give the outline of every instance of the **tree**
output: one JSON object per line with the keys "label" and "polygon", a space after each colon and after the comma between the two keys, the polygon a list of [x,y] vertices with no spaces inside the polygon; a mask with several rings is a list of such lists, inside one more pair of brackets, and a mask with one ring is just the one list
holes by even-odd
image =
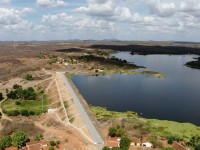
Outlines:
{"label": "tree", "polygon": [[127,137],[122,137],[120,141],[120,150],[128,150],[130,146],[131,142],[131,140]]}
{"label": "tree", "polygon": [[16,93],[17,92],[15,92],[11,90],[7,95],[8,98],[11,99],[18,99],[18,97]]}
{"label": "tree", "polygon": [[0,101],[4,99],[2,92],[1,94],[0,92]]}
{"label": "tree", "polygon": [[116,129],[112,127],[110,128],[109,129],[109,136],[114,137],[117,135],[117,129]]}
{"label": "tree", "polygon": [[0,149],[2,150],[6,148],[11,146],[12,138],[11,140],[10,136],[3,136],[0,140]]}
{"label": "tree", "polygon": [[12,145],[16,147],[20,147],[19,148],[25,145],[28,140],[27,134],[24,132],[16,132],[12,138]]}

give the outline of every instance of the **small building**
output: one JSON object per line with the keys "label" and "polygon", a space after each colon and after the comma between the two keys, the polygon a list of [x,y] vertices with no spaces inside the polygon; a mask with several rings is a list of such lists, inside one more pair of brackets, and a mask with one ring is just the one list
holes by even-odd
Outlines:
{"label": "small building", "polygon": [[109,137],[109,138],[107,142],[107,146],[110,148],[115,148],[120,147],[120,142],[121,138],[117,137]]}
{"label": "small building", "polygon": [[153,147],[153,144],[149,142],[144,142],[146,143],[142,143],[143,148],[144,147],[151,148]]}
{"label": "small building", "polygon": [[149,136],[143,136],[141,140],[141,146],[143,147],[152,148],[153,146],[153,144],[149,142]]}
{"label": "small building", "polygon": [[53,114],[58,110],[56,109],[48,109],[47,113],[49,114]]}
{"label": "small building", "polygon": [[25,150],[43,150],[43,149],[48,147],[48,145],[46,141],[42,140],[40,141],[33,141],[26,143],[26,145]]}

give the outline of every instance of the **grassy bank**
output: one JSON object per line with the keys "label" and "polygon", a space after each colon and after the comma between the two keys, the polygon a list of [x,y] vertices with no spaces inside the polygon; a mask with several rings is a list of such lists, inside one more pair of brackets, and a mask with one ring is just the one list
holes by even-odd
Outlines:
{"label": "grassy bank", "polygon": [[[128,126],[133,126],[133,130],[139,129],[143,131],[141,132],[145,132],[147,131],[153,135],[158,135],[162,137],[165,137],[173,135],[173,136],[177,136],[181,138],[185,141],[187,141],[193,136],[197,134],[200,134],[200,127],[194,125],[190,123],[180,123],[171,121],[152,119],[147,119],[139,117],[136,113],[132,112],[120,112],[108,111],[106,108],[91,106],[90,107],[97,119],[98,120],[107,122],[112,121],[115,119],[122,119],[124,120],[124,122],[128,123]],[[139,123],[137,126],[136,123],[139,122]],[[125,120],[123,119],[127,119],[128,120]]]}

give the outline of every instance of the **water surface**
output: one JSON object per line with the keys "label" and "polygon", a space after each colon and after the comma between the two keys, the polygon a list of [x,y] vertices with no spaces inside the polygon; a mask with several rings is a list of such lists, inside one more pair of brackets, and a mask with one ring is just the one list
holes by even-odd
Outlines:
{"label": "water surface", "polygon": [[114,54],[114,56],[122,59],[125,59],[129,62],[137,64],[135,65],[145,66],[149,70],[160,72],[166,74],[168,78],[162,79],[156,78],[151,76],[139,75],[132,75],[118,74],[114,75],[86,76],[74,76],[73,81],[83,96],[89,104],[96,106],[100,106],[105,107],[109,110],[118,111],[132,111],[136,112],[144,117],[149,118],[153,118],[165,120],[169,120],[181,122],[189,122],[200,126],[200,70],[189,68],[183,65],[187,62],[193,60],[193,57],[198,57],[194,55],[148,55],[144,56],[140,55],[131,55],[127,52],[119,52],[121,53]]}

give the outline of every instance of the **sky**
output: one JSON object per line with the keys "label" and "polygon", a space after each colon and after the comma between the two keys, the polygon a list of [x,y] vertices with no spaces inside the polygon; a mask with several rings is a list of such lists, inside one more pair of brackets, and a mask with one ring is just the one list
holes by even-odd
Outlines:
{"label": "sky", "polygon": [[151,40],[158,41],[185,41],[200,42],[200,0],[0,0],[0,41],[30,41],[35,40],[39,41],[76,39],[85,40],[91,39],[96,40],[109,39],[113,39],[133,41],[147,41]]}

